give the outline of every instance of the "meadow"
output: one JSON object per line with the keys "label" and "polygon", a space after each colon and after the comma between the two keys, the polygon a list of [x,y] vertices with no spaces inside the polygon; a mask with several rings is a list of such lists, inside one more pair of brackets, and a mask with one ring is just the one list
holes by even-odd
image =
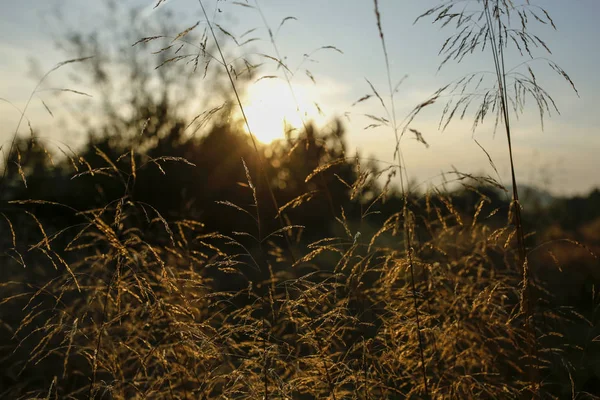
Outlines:
{"label": "meadow", "polygon": [[[415,17],[416,22],[445,27],[449,39],[440,45],[441,64],[461,63],[467,69],[473,52],[489,54],[489,70],[460,76],[417,104],[407,117],[396,114],[402,91],[390,65],[383,4],[373,0],[373,14],[365,22],[377,27],[373,45],[379,48],[388,86],[382,89],[369,83],[370,91],[356,102],[357,108],[368,102],[380,105],[380,115],[370,115],[372,127],[390,133],[393,163],[386,163],[352,152],[345,141],[349,125],[341,118],[322,127],[301,116],[273,142],[262,137],[257,111],[243,101],[250,84],[269,80],[259,65],[268,62],[297,101],[293,87],[294,71],[280,54],[275,33],[293,18],[268,23],[258,0],[238,3],[241,12],[260,16],[272,53],[258,60],[243,46],[252,46],[252,32],[239,38],[213,20],[219,6],[198,0],[204,23],[182,28],[175,18],[161,21],[154,36],[142,36],[123,20],[111,28],[122,40],[116,44],[127,82],[117,81],[97,37],[73,34],[62,39],[70,58],[43,74],[5,148],[1,185],[0,252],[0,398],[15,399],[591,399],[600,398],[597,272],[600,243],[600,193],[545,202],[540,192],[519,184],[513,159],[514,119],[526,113],[540,114],[543,123],[561,105],[539,81],[531,61],[543,53],[545,65],[577,93],[576,82],[551,57],[549,44],[535,34],[536,25],[556,26],[551,16],[534,2],[513,0],[445,1]],[[412,124],[426,111],[440,105],[440,128],[472,117],[474,130],[485,123],[494,125],[510,161],[511,181],[505,188],[496,177],[454,170],[439,184],[416,188],[404,160],[403,145],[409,139],[428,147],[427,137]],[[84,145],[78,146],[46,137],[32,128],[27,109],[54,74],[70,67],[101,93],[101,118],[92,125],[82,113]],[[226,100],[186,114],[190,98],[203,102],[192,80],[201,80]],[[505,53],[511,51],[524,58],[518,74],[507,64]],[[88,94],[67,89],[52,89],[83,98]],[[119,100],[128,99],[126,112],[113,97],[118,88]],[[155,1],[155,8],[169,8],[169,2]],[[49,115],[59,111],[43,103]],[[496,173],[495,162],[482,147]],[[330,45],[320,50],[340,51]]]}

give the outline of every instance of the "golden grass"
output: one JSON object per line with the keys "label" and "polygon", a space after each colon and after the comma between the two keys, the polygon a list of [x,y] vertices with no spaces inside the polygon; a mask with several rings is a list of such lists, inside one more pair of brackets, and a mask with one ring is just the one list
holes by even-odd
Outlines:
{"label": "golden grass", "polygon": [[[256,172],[240,159],[250,206],[237,199],[222,199],[222,209],[254,221],[256,230],[226,233],[206,231],[202,221],[163,215],[151,205],[135,199],[133,188],[141,175],[168,162],[190,163],[179,157],[146,157],[133,147],[114,159],[96,146],[100,167],[70,151],[68,158],[75,178],[108,178],[119,182],[123,195],[101,207],[81,210],[40,199],[10,201],[12,215],[3,214],[6,226],[3,252],[12,267],[26,268],[19,280],[1,281],[1,308],[18,307],[18,321],[2,319],[12,360],[3,379],[12,384],[0,390],[5,398],[172,399],[243,399],[552,398],[584,394],[574,376],[573,355],[580,343],[568,336],[575,325],[589,322],[576,309],[558,306],[531,264],[540,260],[529,258],[513,167],[513,202],[504,224],[485,222],[501,211],[488,209],[489,197],[470,186],[472,175],[455,173],[476,199],[467,214],[455,203],[456,197],[441,189],[420,196],[410,190],[400,140],[409,131],[426,144],[419,130],[397,124],[391,75],[379,3],[374,0],[375,16],[389,83],[388,98],[371,86],[395,135],[395,164],[379,172],[365,167],[359,158],[321,156],[318,165],[303,177],[305,184],[321,178],[309,191],[280,204],[273,186],[272,168],[250,132],[258,161]],[[502,24],[511,12],[522,18],[511,2],[481,1],[479,12],[452,13],[459,2],[450,1],[425,13],[445,25],[456,20],[458,33],[443,47],[444,63],[467,55],[490,37],[497,79],[476,112],[475,126],[493,109],[505,126],[510,148],[509,103],[521,105],[526,91],[536,99],[542,117],[553,101],[531,78],[516,77],[514,99],[509,100],[503,56],[504,34],[494,31],[496,24],[528,51],[532,44],[547,46],[534,36],[515,33]],[[301,240],[304,223],[289,216],[322,195],[337,221],[340,234],[306,243]],[[347,188],[347,198],[362,206],[358,217],[335,205],[324,176],[338,165],[352,165],[355,181],[340,180]],[[79,221],[74,225],[46,228],[35,212],[57,208]],[[437,102],[442,92],[461,93],[478,77],[474,74],[445,87],[415,108],[409,122],[425,107]],[[444,110],[441,125],[446,126],[467,105],[471,99],[458,96]],[[287,157],[317,144],[318,138],[310,139],[306,124],[305,133],[285,148]],[[230,66],[203,3],[198,0],[219,54],[213,58],[222,66]],[[379,227],[370,225],[380,206],[398,198],[399,209],[385,216]],[[7,157],[15,157],[18,175],[26,182],[19,149],[14,138]],[[388,183],[368,201],[362,196],[383,175],[388,173]],[[230,68],[224,68],[242,114],[243,108]],[[400,195],[393,195],[387,186],[394,177],[400,177]],[[483,19],[487,28],[461,30],[466,24]],[[535,8],[538,19],[554,25],[548,14]],[[588,225],[583,233],[594,239],[594,225]],[[196,26],[177,34],[173,43],[190,33]],[[278,63],[284,63],[271,35]],[[549,64],[569,81],[568,76],[553,63]],[[9,171],[7,162],[2,183],[3,190]],[[564,246],[555,249],[560,259]],[[268,219],[278,219],[274,229]]]}

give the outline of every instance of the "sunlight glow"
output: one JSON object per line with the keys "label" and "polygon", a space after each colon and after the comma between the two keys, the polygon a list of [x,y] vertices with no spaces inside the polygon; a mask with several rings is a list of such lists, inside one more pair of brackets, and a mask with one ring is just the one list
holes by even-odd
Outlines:
{"label": "sunlight glow", "polygon": [[255,83],[247,90],[244,108],[252,132],[260,142],[267,144],[275,140],[285,138],[284,129],[293,129],[300,130],[303,126],[303,119],[306,123],[313,121],[318,123],[325,118],[320,115],[319,110],[315,104],[314,93],[309,86],[293,85],[294,96],[290,91],[288,84],[283,80],[276,78],[263,79]]}

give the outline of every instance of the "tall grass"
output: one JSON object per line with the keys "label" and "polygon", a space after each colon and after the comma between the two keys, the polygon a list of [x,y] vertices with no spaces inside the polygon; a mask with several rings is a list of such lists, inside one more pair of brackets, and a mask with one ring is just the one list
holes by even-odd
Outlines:
{"label": "tall grass", "polygon": [[[477,108],[473,128],[483,121],[489,112],[496,112],[496,125],[502,123],[506,136],[511,178],[512,194],[511,208],[518,252],[518,264],[523,271],[522,292],[522,309],[527,318],[529,333],[530,357],[533,363],[531,374],[536,383],[535,393],[539,396],[540,384],[537,341],[534,317],[535,300],[532,288],[530,266],[528,262],[523,221],[513,154],[511,112],[520,113],[524,112],[525,98],[530,95],[537,105],[543,127],[544,115],[558,109],[550,94],[537,82],[534,72],[530,65],[535,61],[544,61],[577,91],[569,76],[555,62],[545,59],[534,59],[534,48],[540,48],[550,54],[550,50],[544,41],[530,31],[529,26],[533,21],[556,28],[554,22],[546,10],[527,1],[519,4],[513,1],[483,0],[465,6],[462,2],[448,1],[428,10],[415,21],[430,15],[442,26],[453,25],[456,33],[446,40],[440,51],[444,58],[439,68],[451,60],[461,62],[476,50],[488,51],[494,68],[493,86],[480,88],[487,72],[478,72],[467,75],[436,92],[432,101],[441,93],[448,92],[453,95],[444,110],[440,123],[446,127],[456,115],[456,111],[461,112],[460,119],[464,117],[472,101],[484,96]],[[509,69],[505,55],[509,45],[515,46],[519,53],[530,58],[514,68]],[[472,81],[479,79],[472,93]],[[515,28],[514,21],[521,25]],[[526,68],[526,74],[520,71]]]}
{"label": "tall grass", "polygon": [[[396,115],[397,86],[393,86],[380,4],[374,0],[374,17],[389,89],[385,97],[369,82],[372,95],[379,100],[394,136],[394,164],[386,168],[366,168],[362,158],[324,149],[302,181],[307,191],[283,204],[277,197],[271,161],[254,137],[224,43],[231,33],[219,36],[204,1],[197,0],[209,30],[203,38],[212,38],[217,54],[205,54],[223,68],[250,137],[256,161],[238,160],[244,196],[218,201],[224,212],[234,214],[245,229],[213,233],[199,220],[163,214],[152,205],[136,198],[135,186],[152,168],[168,174],[167,162],[193,163],[175,156],[153,157],[131,144],[114,157],[96,146],[92,161],[73,153],[62,162],[73,166],[73,179],[92,179],[99,188],[118,187],[118,195],[102,206],[82,209],[42,199],[13,199],[6,204],[4,254],[11,268],[26,268],[2,283],[2,329],[11,336],[2,364],[6,369],[0,396],[11,398],[138,398],[229,399],[532,398],[574,398],[583,393],[574,362],[578,343],[567,337],[572,325],[585,320],[577,311],[557,304],[531,269],[513,159],[511,111],[521,112],[526,94],[534,97],[542,118],[555,105],[548,93],[537,84],[533,70],[526,65],[530,76],[506,70],[505,49],[511,39],[519,50],[547,45],[528,31],[528,17],[555,26],[544,9],[517,6],[512,2],[483,0],[454,12],[462,2],[449,1],[424,13],[445,26],[456,21],[456,32],[443,47],[444,62],[461,60],[478,48],[489,49],[494,70],[491,88],[479,89],[485,76],[474,72],[444,87],[415,108],[402,126]],[[506,130],[514,196],[508,214],[499,209],[485,188],[498,183],[456,171],[456,180],[469,190],[457,195],[441,186],[423,194],[411,190],[401,140],[409,131],[425,142],[411,123],[422,109],[438,101],[446,91],[453,95],[441,116],[443,127],[460,114],[464,116],[473,99],[483,99],[475,112],[475,128],[492,111]],[[310,216],[302,214],[302,206],[324,199],[335,218],[334,235],[324,234],[307,242],[302,236]],[[282,160],[290,160],[326,146],[306,122],[297,140],[281,143]],[[257,0],[254,4],[264,23],[290,91],[292,77]],[[73,222],[64,226],[43,225],[45,213],[66,213]],[[343,186],[345,200],[338,205],[329,190],[333,182]],[[334,171],[339,164],[351,166],[353,182]],[[510,16],[523,22],[520,30],[509,27]],[[7,159],[20,154],[14,138]],[[569,76],[550,60],[549,65],[571,83]],[[399,194],[390,185],[394,176],[400,177]],[[319,175],[322,185],[308,186]],[[15,317],[6,310],[23,310]],[[387,184],[378,185],[387,173]]]}

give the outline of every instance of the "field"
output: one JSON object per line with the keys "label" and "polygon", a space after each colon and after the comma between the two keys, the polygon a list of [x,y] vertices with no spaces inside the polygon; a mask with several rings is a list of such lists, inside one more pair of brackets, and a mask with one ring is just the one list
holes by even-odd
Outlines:
{"label": "field", "polygon": [[[547,125],[560,106],[530,61],[543,54],[544,66],[577,94],[576,82],[551,57],[550,46],[534,32],[538,26],[555,27],[554,17],[539,6],[515,0],[444,1],[415,19],[445,29],[449,39],[432,47],[440,52],[441,66],[459,63],[467,72],[473,52],[487,54],[488,70],[468,72],[416,103],[406,117],[396,112],[403,92],[390,62],[385,7],[376,0],[364,24],[372,24],[387,87],[380,88],[367,81],[368,91],[353,107],[376,103],[381,113],[368,115],[368,132],[387,131],[392,163],[354,152],[347,144],[347,132],[355,127],[341,117],[320,125],[317,114],[302,113],[304,96],[292,86],[296,73],[279,51],[277,33],[296,18],[268,22],[258,0],[237,3],[240,13],[258,16],[270,54],[251,53],[254,32],[236,36],[214,20],[220,5],[201,0],[195,4],[203,23],[181,28],[174,14],[158,23],[156,34],[146,37],[125,21],[111,22],[117,42],[99,43],[99,37],[71,34],[60,39],[69,59],[43,73],[7,143],[0,187],[0,398],[13,399],[549,399],[600,399],[599,297],[600,193],[597,189],[587,196],[558,198],[519,182],[512,138],[519,133],[517,117],[534,113]],[[495,176],[454,169],[430,186],[415,185],[404,151],[407,139],[429,148],[429,138],[414,122],[437,107],[441,129],[472,118],[472,130],[492,125],[507,156],[510,181],[503,186],[493,157],[481,146]],[[47,90],[87,100],[88,94],[71,88],[46,88],[53,75],[69,69],[100,95],[100,108],[74,112],[81,120],[82,145],[51,139],[34,129],[27,110],[37,100],[52,117],[60,112],[39,94]],[[264,85],[256,92],[270,99],[278,95],[263,64],[269,64],[298,114],[284,126],[270,124],[270,109],[247,101],[252,85]],[[523,59],[518,74],[507,62],[509,52]],[[170,2],[158,0],[155,8],[171,8]],[[323,46],[319,51],[342,52],[333,46]],[[202,81],[207,92],[199,93],[195,81]]]}

